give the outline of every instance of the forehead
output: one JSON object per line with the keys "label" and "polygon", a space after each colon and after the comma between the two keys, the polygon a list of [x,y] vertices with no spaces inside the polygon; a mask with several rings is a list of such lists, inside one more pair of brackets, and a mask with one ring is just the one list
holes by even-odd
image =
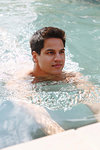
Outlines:
{"label": "forehead", "polygon": [[60,49],[64,48],[64,46],[63,41],[59,38],[49,38],[44,41],[44,45],[43,49],[49,49],[47,48],[56,49]]}

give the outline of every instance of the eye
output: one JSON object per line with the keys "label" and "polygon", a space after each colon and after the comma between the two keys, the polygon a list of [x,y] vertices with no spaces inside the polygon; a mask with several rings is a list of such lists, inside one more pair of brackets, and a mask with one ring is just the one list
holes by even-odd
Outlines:
{"label": "eye", "polygon": [[63,54],[65,53],[65,50],[62,50],[58,53]]}
{"label": "eye", "polygon": [[49,52],[46,53],[52,55],[55,53],[53,51],[49,51]]}

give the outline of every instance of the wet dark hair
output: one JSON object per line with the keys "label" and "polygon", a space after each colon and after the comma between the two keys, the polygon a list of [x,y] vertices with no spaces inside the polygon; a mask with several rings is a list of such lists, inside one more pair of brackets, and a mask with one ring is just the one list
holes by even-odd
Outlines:
{"label": "wet dark hair", "polygon": [[31,53],[34,51],[38,53],[40,56],[41,50],[44,46],[44,43],[45,39],[52,38],[60,38],[62,41],[64,45],[65,48],[65,40],[66,40],[65,36],[65,32],[61,29],[54,27],[45,27],[35,32],[32,36],[30,41]]}

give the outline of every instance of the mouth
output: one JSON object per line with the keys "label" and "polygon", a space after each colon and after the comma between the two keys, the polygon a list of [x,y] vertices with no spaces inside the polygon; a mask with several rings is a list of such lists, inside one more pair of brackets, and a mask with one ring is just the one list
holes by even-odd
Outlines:
{"label": "mouth", "polygon": [[58,69],[62,67],[62,64],[56,64],[52,65],[52,67],[57,68],[58,68]]}

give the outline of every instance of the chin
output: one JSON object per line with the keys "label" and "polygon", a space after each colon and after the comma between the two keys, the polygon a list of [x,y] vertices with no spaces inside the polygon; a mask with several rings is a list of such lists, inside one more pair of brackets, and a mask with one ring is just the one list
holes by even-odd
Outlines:
{"label": "chin", "polygon": [[61,71],[57,72],[51,72],[52,75],[59,75],[63,72]]}

